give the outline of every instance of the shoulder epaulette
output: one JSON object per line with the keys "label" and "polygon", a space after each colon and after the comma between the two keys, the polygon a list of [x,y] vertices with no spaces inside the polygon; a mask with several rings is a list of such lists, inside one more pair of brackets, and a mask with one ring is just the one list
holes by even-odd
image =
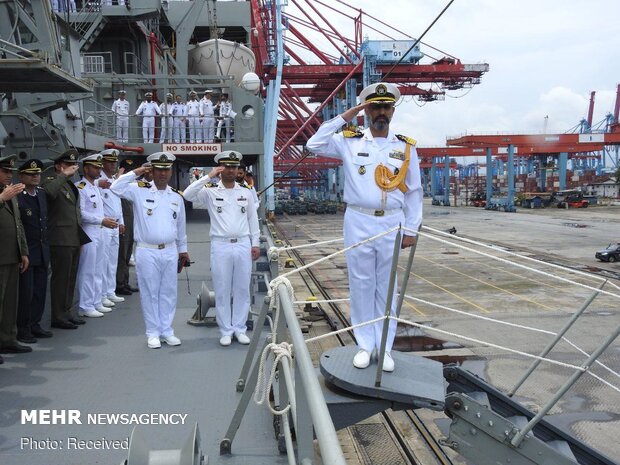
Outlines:
{"label": "shoulder epaulette", "polygon": [[152,185],[148,182],[144,181],[138,181],[137,183],[139,187],[148,188],[152,187],[150,186]]}
{"label": "shoulder epaulette", "polygon": [[205,186],[205,188],[211,188],[216,187],[219,185],[216,183],[212,182],[208,182]]}
{"label": "shoulder epaulette", "polygon": [[345,138],[360,138],[363,136],[363,132],[358,129],[346,129],[348,130],[343,130],[342,133]]}
{"label": "shoulder epaulette", "polygon": [[251,187],[247,184],[248,183],[244,181],[241,185],[240,183],[240,186],[247,189],[251,189]]}
{"label": "shoulder epaulette", "polygon": [[176,193],[183,197],[183,193],[182,191],[171,187],[171,190]]}
{"label": "shoulder epaulette", "polygon": [[397,134],[396,137],[400,140],[410,145],[415,146],[417,143],[418,142],[414,139],[403,135]]}
{"label": "shoulder epaulette", "polygon": [[83,189],[86,185],[87,184],[83,181],[82,181],[78,183],[77,186],[79,189]]}

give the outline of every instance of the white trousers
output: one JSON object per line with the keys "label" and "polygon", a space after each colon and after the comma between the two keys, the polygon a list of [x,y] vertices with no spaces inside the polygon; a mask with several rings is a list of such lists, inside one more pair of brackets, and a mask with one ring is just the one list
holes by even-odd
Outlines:
{"label": "white trousers", "polygon": [[186,122],[179,117],[175,117],[173,123],[173,136],[174,142],[179,143],[185,143],[186,139]]}
{"label": "white trousers", "polygon": [[102,299],[114,295],[115,295],[116,283],[116,274],[118,261],[119,245],[119,228],[114,229],[104,228],[102,236],[103,261],[102,282]]}
{"label": "white trousers", "polygon": [[102,245],[103,241],[102,237],[104,232],[100,226],[90,225],[84,228],[85,232],[90,238],[92,242],[82,246],[80,256],[77,279],[77,284],[79,295],[79,306],[80,310],[89,312],[94,310],[101,305],[102,283],[102,278],[104,267],[104,255]]}
{"label": "white trousers", "polygon": [[173,121],[172,117],[160,117],[161,125],[159,141],[160,144],[166,142],[172,142]]}
{"label": "white trousers", "polygon": [[[371,242],[350,250],[346,254],[350,293],[350,306],[351,324],[356,325],[380,317],[384,316],[386,306],[394,243],[396,232],[391,233]],[[346,209],[344,221],[344,246],[348,247],[361,241],[404,223],[404,217],[403,213],[380,217],[377,217],[358,212],[352,209]],[[370,352],[374,349],[380,349],[384,320],[355,329],[354,333],[359,347]],[[386,351],[391,351],[396,331],[397,321],[390,320],[386,346]],[[395,285],[391,309],[391,314],[395,315],[397,299]]]}
{"label": "white trousers", "polygon": [[200,116],[189,116],[187,117],[189,129],[189,135],[190,143],[202,143],[202,127],[200,121]]}
{"label": "white trousers", "polygon": [[203,128],[203,132],[204,142],[208,143],[212,143],[214,141],[215,127],[215,117],[204,117],[202,126]]}
{"label": "white trousers", "polygon": [[151,116],[145,116],[142,123],[143,133],[143,143],[153,143],[154,141],[155,117]]}
{"label": "white trousers", "polygon": [[154,249],[142,247],[136,247],[135,253],[136,271],[140,292],[140,298],[146,329],[146,337],[165,337],[173,335],[172,323],[175,314],[177,301],[177,269],[178,257],[177,248],[173,246],[162,249]]}
{"label": "white trousers", "polygon": [[221,137],[221,128],[225,126],[226,134],[226,141],[227,143],[231,142],[231,138],[230,129],[231,118],[227,117],[224,117],[218,121],[217,128],[216,136],[219,140]]}
{"label": "white trousers", "polygon": [[[212,281],[214,286],[216,305],[216,318],[219,329],[222,336],[231,336],[235,333],[246,333],[246,323],[250,307],[250,287],[252,269],[251,248],[251,242],[249,238],[244,238],[235,243],[226,242],[212,239],[210,256],[211,260]],[[233,302],[231,307],[231,294]]]}
{"label": "white trousers", "polygon": [[129,120],[128,116],[117,116],[117,133],[116,137],[117,141],[127,143],[129,136],[128,137],[129,130]]}

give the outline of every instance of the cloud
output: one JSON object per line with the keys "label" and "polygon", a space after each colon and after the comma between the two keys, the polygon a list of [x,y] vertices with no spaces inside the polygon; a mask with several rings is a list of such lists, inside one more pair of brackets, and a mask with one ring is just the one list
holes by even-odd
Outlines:
{"label": "cloud", "polygon": [[[590,91],[597,90],[593,123],[601,122],[607,113],[613,112],[617,85],[620,75],[620,36],[617,32],[617,19],[620,15],[620,3],[616,0],[598,0],[588,5],[576,0],[468,0],[454,3],[422,40],[438,48],[441,52],[422,46],[422,51],[439,58],[443,52],[456,56],[466,63],[488,62],[490,70],[470,92],[449,91],[445,101],[418,105],[406,100],[399,106],[393,124],[396,131],[418,139],[421,146],[444,145],[446,137],[466,133],[539,133],[544,130],[546,117],[547,131],[563,133],[578,125],[587,115]],[[346,0],[347,4],[359,8],[413,37],[418,37],[448,2],[430,2],[426,0],[392,0],[383,4],[374,0]],[[330,11],[326,16],[344,36],[353,37],[353,22]],[[372,39],[383,39],[368,28],[362,31]],[[354,10],[332,3],[334,7],[354,16]],[[312,41],[322,49],[321,38]],[[334,50],[331,45],[325,49]]]}

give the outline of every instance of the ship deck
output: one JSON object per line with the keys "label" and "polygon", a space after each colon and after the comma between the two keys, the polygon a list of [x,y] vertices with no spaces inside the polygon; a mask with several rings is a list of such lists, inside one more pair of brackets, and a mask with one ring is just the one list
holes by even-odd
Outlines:
{"label": "ship deck", "polygon": [[[179,449],[189,437],[195,423],[199,423],[201,446],[210,463],[286,464],[286,457],[278,453],[270,413],[251,403],[232,447],[232,457],[220,457],[218,447],[241,395],[234,388],[247,349],[243,346],[219,347],[217,329],[186,325],[196,306],[196,296],[204,279],[210,285],[208,227],[204,213],[195,211],[188,223],[189,249],[194,264],[188,269],[190,295],[185,273],[179,275],[179,301],[174,329],[183,342],[182,346],[148,350],[137,293],[104,318],[93,320],[75,331],[54,330],[54,338],[37,343],[32,354],[6,356],[1,371],[0,463],[37,465],[119,463],[127,457],[127,450],[67,450],[69,437],[81,440],[122,440],[129,437],[134,425],[91,424],[55,425],[21,424],[21,409],[79,409],[83,418],[94,413],[185,414],[184,424],[139,426],[153,449]],[[407,294],[483,316],[556,331],[592,292],[508,266],[423,237],[418,248]],[[599,207],[586,210],[533,210],[510,214],[467,208],[434,207],[426,204],[424,224],[444,231],[456,226],[458,235],[487,242],[551,263],[567,266],[566,270],[544,270],[596,286],[597,280],[573,275],[574,270],[603,274],[619,285],[620,264],[595,262],[594,252],[617,240],[618,208]],[[586,374],[552,411],[549,419],[611,458],[620,457],[620,447],[616,439],[620,419],[619,394]],[[504,391],[510,389],[531,362],[481,344],[469,343],[427,332],[400,327],[395,349],[446,361],[456,361]],[[401,315],[406,319],[537,354],[549,340],[545,335],[519,334],[514,329],[481,330],[480,321],[406,299]],[[387,446],[395,440],[378,414],[354,426],[337,432],[349,465],[383,463],[387,453],[395,465],[411,463]],[[617,300],[599,295],[567,337],[590,353],[617,324],[620,312]],[[275,224],[294,246],[342,236],[342,215],[278,216]],[[571,374],[570,370],[543,364],[515,397],[530,408],[539,409]],[[315,274],[333,299],[349,296],[343,255],[316,268]],[[436,438],[445,437],[449,421],[442,412],[416,411]],[[303,259],[307,262],[340,249],[341,242],[303,249]],[[563,344],[552,354],[555,359],[579,365],[585,358]],[[23,439],[62,441],[63,450],[21,448]],[[600,359],[612,369],[620,372],[619,344],[617,340]],[[332,337],[308,345],[316,363],[321,353],[338,345]],[[291,278],[298,301],[316,293],[295,274]],[[439,463],[419,452],[417,435],[410,432],[404,437],[424,464]],[[309,337],[330,331],[325,320],[303,323],[309,327]],[[598,368],[594,371],[616,386],[616,377]],[[454,464],[466,462],[446,448]],[[398,272],[402,273],[406,257],[402,257]],[[349,304],[338,303],[345,313]]]}
{"label": "ship deck", "polygon": [[[130,437],[134,425],[108,424],[108,414],[176,414],[168,418],[178,422],[183,414],[183,424],[163,426],[154,424],[138,426],[153,449],[180,449],[190,436],[195,423],[199,424],[202,450],[212,464],[271,464],[286,463],[286,457],[279,454],[274,436],[272,418],[265,406],[250,405],[233,444],[231,457],[220,457],[219,446],[241,395],[235,391],[235,385],[248,348],[235,343],[227,348],[220,347],[218,329],[186,325],[196,308],[196,298],[203,280],[210,284],[208,229],[204,212],[196,212],[188,222],[189,252],[194,262],[188,270],[190,293],[185,272],[179,275],[178,305],[174,325],[176,335],[182,339],[182,345],[177,347],[162,346],[159,350],[147,349],[138,294],[133,294],[103,318],[92,319],[76,330],[54,330],[54,337],[35,344],[33,353],[21,355],[7,355],[0,369],[0,412],[0,463],[10,465],[57,465],[118,464],[128,457],[125,449],[79,450],[77,440],[94,440],[121,441]],[[79,410],[82,424],[48,425],[21,424],[21,411],[34,409]],[[88,425],[88,414],[107,414],[102,423]],[[43,447],[34,450],[34,441]]]}

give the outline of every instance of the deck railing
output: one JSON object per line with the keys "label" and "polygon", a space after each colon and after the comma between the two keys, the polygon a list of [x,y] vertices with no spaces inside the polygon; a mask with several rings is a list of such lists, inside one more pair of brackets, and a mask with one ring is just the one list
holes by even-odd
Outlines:
{"label": "deck railing", "polygon": [[[248,353],[237,384],[237,390],[243,393],[225,436],[220,445],[220,454],[231,454],[233,441],[247,407],[254,394],[255,388],[260,383],[259,376],[264,370],[265,359],[260,355],[255,361],[255,353],[263,354],[271,345],[274,354],[279,353],[273,359],[279,374],[278,388],[273,388],[273,394],[278,411],[272,410],[280,419],[280,431],[283,436],[289,465],[297,464],[310,465],[317,462],[314,456],[313,440],[316,435],[322,458],[322,463],[333,465],[346,465],[346,461],[341,447],[308,349],[298,322],[293,303],[286,283],[282,282],[272,287],[272,295],[276,294],[277,298],[266,298],[255,323],[252,340],[248,349]],[[268,318],[268,311],[272,311],[273,317],[270,334],[264,344],[262,351],[258,349],[262,326]],[[278,275],[278,257],[270,257],[269,262],[269,273],[273,281]],[[289,422],[289,407],[282,407],[288,402],[294,427],[297,447],[293,446],[293,436]],[[285,355],[290,340],[294,349],[294,357],[290,354]],[[273,246],[270,236],[267,242]],[[292,375],[295,369],[299,376]]]}

